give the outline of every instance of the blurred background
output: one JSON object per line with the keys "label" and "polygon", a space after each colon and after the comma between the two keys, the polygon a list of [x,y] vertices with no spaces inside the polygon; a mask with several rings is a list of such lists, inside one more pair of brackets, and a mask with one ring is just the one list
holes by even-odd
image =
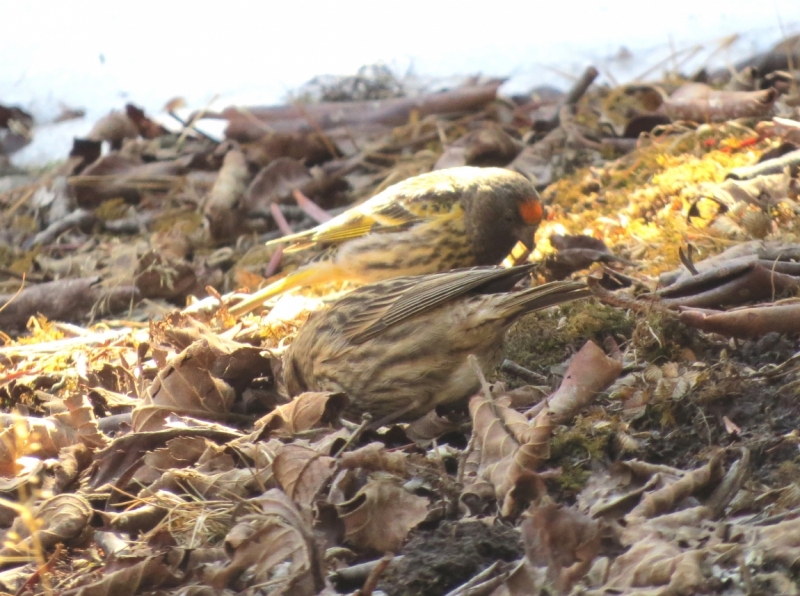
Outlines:
{"label": "blurred background", "polygon": [[[318,74],[350,75],[366,64],[383,63],[399,77],[413,76],[429,85],[445,86],[460,76],[479,74],[509,78],[501,90],[502,94],[524,93],[536,86],[551,85],[564,90],[587,64],[594,64],[602,73],[597,82],[620,83],[677,70],[688,73],[704,65],[722,67],[764,50],[800,30],[800,3],[794,0],[703,2],[680,0],[662,3],[623,1],[518,2],[498,0],[491,2],[227,2],[221,3],[167,2],[120,3],[93,1],[66,3],[54,1],[4,3],[0,25],[0,104],[19,106],[33,115],[38,125],[34,142],[14,155],[13,162],[26,166],[45,163],[68,152],[73,137],[85,134],[99,117],[132,101],[153,115],[163,111],[164,104],[177,96],[185,99],[188,108],[276,104]],[[65,110],[83,110],[85,117],[58,124],[52,123]]]}

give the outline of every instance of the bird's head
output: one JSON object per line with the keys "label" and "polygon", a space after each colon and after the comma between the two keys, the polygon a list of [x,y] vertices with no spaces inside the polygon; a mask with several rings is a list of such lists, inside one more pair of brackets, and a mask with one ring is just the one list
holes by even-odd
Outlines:
{"label": "bird's head", "polygon": [[518,173],[498,168],[490,168],[497,173],[487,178],[485,183],[481,184],[465,206],[466,228],[473,250],[481,264],[498,264],[511,250],[519,240],[531,251],[535,247],[534,235],[544,216],[544,210],[537,191],[531,182]]}

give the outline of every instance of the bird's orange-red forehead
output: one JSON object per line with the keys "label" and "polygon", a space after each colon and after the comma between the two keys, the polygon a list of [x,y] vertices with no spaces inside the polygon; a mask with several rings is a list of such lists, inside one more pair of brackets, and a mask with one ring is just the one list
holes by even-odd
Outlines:
{"label": "bird's orange-red forehead", "polygon": [[519,212],[522,217],[524,222],[529,225],[534,225],[541,222],[543,215],[543,209],[541,203],[536,199],[532,199],[521,203],[519,206]]}

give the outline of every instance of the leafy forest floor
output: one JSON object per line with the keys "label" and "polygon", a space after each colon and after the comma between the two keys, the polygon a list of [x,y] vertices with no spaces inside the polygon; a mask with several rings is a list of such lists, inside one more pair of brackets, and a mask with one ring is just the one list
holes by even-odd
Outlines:
{"label": "leafy forest floor", "polygon": [[[35,134],[32,118],[17,107],[0,105],[0,412],[0,592],[12,594],[493,594],[679,595],[800,594],[800,70],[800,38],[794,37],[732,69],[691,73],[620,86],[597,85],[592,67],[565,94],[543,88],[519,97],[498,97],[499,81],[476,79],[437,94],[411,89],[378,66],[348,78],[315,80],[287,106],[243,107],[177,116],[169,129],[132,105],[105,118],[58,163],[36,172],[16,170],[5,157]],[[301,255],[264,242],[307,228],[417,173],[463,165],[507,167],[534,180],[547,210],[534,253],[509,256],[538,263],[536,281],[588,278],[593,297],[530,315],[511,328],[504,364],[462,412],[371,431],[341,418],[347,395],[310,392],[288,401],[280,383],[281,355],[309,314],[353,286],[330,286],[286,293],[259,312],[236,317],[227,310],[237,299],[296,268]],[[202,132],[207,120],[227,121],[224,139]]]}

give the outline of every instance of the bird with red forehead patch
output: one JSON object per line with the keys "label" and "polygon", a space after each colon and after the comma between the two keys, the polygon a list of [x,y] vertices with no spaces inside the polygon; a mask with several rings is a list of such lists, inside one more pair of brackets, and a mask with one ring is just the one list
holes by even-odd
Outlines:
{"label": "bird with red forehead patch", "polygon": [[228,308],[232,315],[240,315],[259,308],[267,299],[291,289],[341,281],[371,283],[402,276],[411,276],[443,272],[455,269],[500,264],[519,240],[531,251],[534,246],[534,234],[544,214],[537,191],[528,179],[518,173],[502,168],[456,167],[418,175],[393,185],[365,202],[310,230],[278,239],[267,244],[290,243],[284,252],[314,249],[307,264]]}

